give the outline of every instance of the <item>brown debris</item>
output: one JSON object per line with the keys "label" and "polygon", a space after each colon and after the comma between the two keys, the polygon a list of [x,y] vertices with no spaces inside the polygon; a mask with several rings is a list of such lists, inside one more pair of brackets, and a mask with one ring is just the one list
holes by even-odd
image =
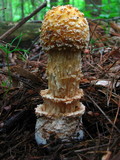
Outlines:
{"label": "brown debris", "polygon": [[120,26],[118,25],[114,22],[110,22],[110,26],[118,33],[120,33]]}
{"label": "brown debris", "polygon": [[[35,115],[34,110],[38,104],[44,103],[39,93],[39,92],[47,88],[46,78],[45,73],[46,57],[44,53],[43,54],[40,48],[39,52],[37,51],[31,51],[30,57],[28,62],[22,62],[22,64],[18,58],[14,65],[12,61],[9,61],[13,68],[11,75],[16,77],[19,83],[23,83],[22,85],[9,87],[9,76],[5,59],[0,55],[0,65],[1,63],[0,78],[1,82],[0,89],[0,160],[8,160],[12,159],[19,160],[67,160],[91,160],[93,159],[98,160],[102,160],[102,158],[109,160],[119,160],[120,154],[120,136],[119,132],[120,128],[120,86],[118,82],[120,81],[120,65],[119,48],[118,43],[111,43],[113,37],[117,36],[119,30],[114,28],[114,32],[115,36],[110,33],[106,34],[101,24],[94,22],[93,27],[91,35],[95,35],[92,37],[96,40],[96,36],[100,38],[100,42],[94,43],[94,45],[90,43],[88,48],[85,52],[83,56],[83,68],[82,68],[84,76],[80,83],[80,86],[83,90],[85,95],[82,99],[82,103],[86,106],[86,111],[83,117],[84,131],[85,135],[84,140],[80,142],[76,141],[72,141],[67,143],[63,143],[56,141],[51,140],[51,144],[44,146],[38,146],[35,141],[34,135],[35,131],[36,116]],[[110,81],[110,85],[106,86],[103,86],[104,81],[98,85],[94,82],[101,80]],[[96,32],[95,25],[99,25],[100,27]],[[108,41],[106,42],[101,39],[105,37]],[[34,81],[35,81],[40,82],[36,86]],[[104,48],[100,49],[101,43]],[[36,55],[39,58],[35,58]],[[31,62],[30,58],[33,58]],[[94,32],[98,33],[93,34]]]}

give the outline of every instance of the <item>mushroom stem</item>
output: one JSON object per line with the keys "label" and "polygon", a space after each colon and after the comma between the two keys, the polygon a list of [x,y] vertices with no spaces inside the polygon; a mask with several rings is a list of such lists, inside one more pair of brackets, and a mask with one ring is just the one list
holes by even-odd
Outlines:
{"label": "mushroom stem", "polygon": [[79,99],[83,96],[83,93],[81,89],[79,89],[79,83],[82,75],[81,70],[81,56],[80,52],[66,51],[65,50],[62,54],[59,50],[59,52],[53,52],[48,54],[47,77],[48,75],[48,88],[47,90],[43,90],[42,89],[41,94],[44,100],[44,105],[42,109],[42,110],[47,112],[52,115],[58,116],[62,114],[65,114],[77,111],[80,107]]}
{"label": "mushroom stem", "polygon": [[74,96],[79,94],[80,90],[79,89],[79,85],[80,79],[82,75],[81,74],[81,56],[80,52],[76,52],[65,50],[67,51],[65,51],[61,53],[60,51],[56,53],[56,52],[49,53],[48,56],[47,74],[48,76],[48,85],[49,93],[53,95],[52,96],[59,98],[70,98]]}
{"label": "mushroom stem", "polygon": [[48,139],[49,140],[51,135],[55,135],[56,139],[59,138],[64,141],[67,137],[67,141],[71,136],[78,139],[82,139],[83,137],[83,132],[80,128],[80,127],[82,123],[82,114],[83,116],[85,110],[85,106],[81,103],[79,101],[83,93],[82,89],[79,89],[79,82],[82,76],[81,69],[81,53],[79,52],[74,52],[66,51],[60,52],[59,50],[56,54],[56,52],[52,52],[48,54],[47,76],[48,76],[48,89],[44,90],[41,91],[41,96],[43,97],[44,103],[36,108],[36,114],[38,117],[36,125],[36,135],[35,133],[37,143],[40,144],[46,144]]}

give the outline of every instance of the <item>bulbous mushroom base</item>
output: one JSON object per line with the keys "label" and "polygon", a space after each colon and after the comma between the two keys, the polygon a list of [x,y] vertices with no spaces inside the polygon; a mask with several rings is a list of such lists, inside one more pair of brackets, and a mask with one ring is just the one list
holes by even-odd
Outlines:
{"label": "bulbous mushroom base", "polygon": [[36,124],[35,133],[35,137],[36,141],[39,145],[42,144],[44,144],[43,145],[48,143],[51,141],[60,139],[59,140],[63,141],[61,142],[68,142],[73,139],[75,140],[79,140],[83,139],[84,133],[83,135],[82,124],[82,115],[83,115],[85,110],[85,106],[81,103],[80,104],[80,108],[76,111],[71,113],[65,114],[64,114],[61,116],[57,116],[57,117],[52,115],[48,115],[48,113],[47,112],[43,112],[41,109],[41,107],[42,109],[44,104],[40,105],[36,108],[36,113],[38,117]]}

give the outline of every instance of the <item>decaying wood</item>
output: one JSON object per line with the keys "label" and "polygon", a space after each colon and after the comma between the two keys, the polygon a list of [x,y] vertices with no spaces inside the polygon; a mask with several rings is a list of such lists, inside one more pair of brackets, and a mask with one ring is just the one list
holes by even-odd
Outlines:
{"label": "decaying wood", "polygon": [[37,77],[35,74],[31,73],[25,69],[19,66],[14,66],[12,67],[11,68],[11,72],[15,72],[13,73],[20,75],[18,76],[24,77],[31,80],[32,81],[36,83],[39,83],[43,81],[39,78],[41,77]]}
{"label": "decaying wood", "polygon": [[3,40],[9,36],[15,31],[19,28],[25,23],[32,17],[36,14],[42,9],[45,7],[46,7],[47,3],[46,0],[44,3],[35,10],[29,15],[23,19],[17,24],[14,26],[1,36],[0,35],[0,40]]}

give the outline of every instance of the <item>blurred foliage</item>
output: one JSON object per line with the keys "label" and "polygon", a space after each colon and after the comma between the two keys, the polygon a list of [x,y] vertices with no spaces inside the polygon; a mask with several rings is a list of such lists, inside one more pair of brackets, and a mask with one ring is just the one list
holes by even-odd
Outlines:
{"label": "blurred foliage", "polygon": [[[47,7],[41,10],[35,17],[31,18],[31,20],[42,20],[46,12],[53,6],[61,5],[70,4],[76,7],[83,12],[84,12],[85,16],[89,18],[107,18],[118,17],[120,14],[119,3],[120,5],[120,0],[101,0],[101,5],[96,5],[96,1],[98,0],[90,0],[91,4],[86,4],[86,1],[84,0],[69,0],[68,3],[63,0],[57,0],[55,3],[55,0],[54,1],[54,3],[49,3],[52,1],[48,0],[47,1]],[[7,9],[3,10],[0,10],[0,12],[3,14],[0,14],[0,20],[11,21],[18,21],[23,18],[21,13],[24,12],[24,16],[26,16],[29,14],[36,8],[44,2],[44,0],[22,0],[24,1],[23,5],[21,0],[1,0],[0,5],[0,9],[5,8]],[[22,5],[23,6],[23,12],[22,10]],[[34,2],[34,5],[31,3]],[[89,7],[89,9],[86,8]],[[99,11],[99,15],[98,13]]]}

